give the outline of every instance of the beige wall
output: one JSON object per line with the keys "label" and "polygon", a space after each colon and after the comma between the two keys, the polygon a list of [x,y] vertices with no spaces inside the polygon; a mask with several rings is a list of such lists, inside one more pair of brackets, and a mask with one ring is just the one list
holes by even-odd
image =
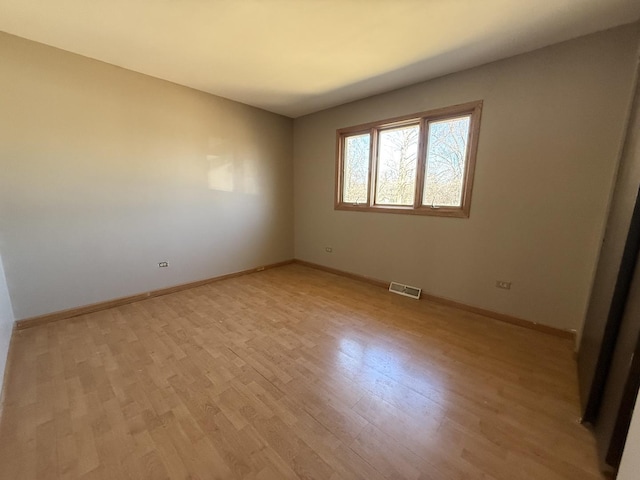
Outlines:
{"label": "beige wall", "polygon": [[[427,293],[564,329],[581,329],[600,242],[630,98],[638,35],[637,24],[601,33],[296,119],[294,125],[295,231],[295,257],[301,259],[388,281],[395,280],[424,288]],[[484,100],[484,106],[470,219],[460,219],[337,211],[333,209],[335,162],[335,130],[347,126],[479,99]],[[496,279],[514,282],[510,292],[495,288]],[[333,247],[333,253],[325,253],[325,246]]]}
{"label": "beige wall", "polygon": [[[597,267],[592,286],[579,348],[578,369],[583,407],[586,406],[589,390],[601,358],[606,328],[611,321],[609,316],[625,249],[640,184],[640,85],[636,82],[640,67],[639,50],[634,61],[636,71],[633,90],[634,98],[631,102],[626,134],[611,200],[605,231],[598,258]],[[635,293],[631,290],[629,304],[624,307],[629,309]],[[623,327],[626,321],[620,317]],[[619,342],[617,349],[622,348]]]}
{"label": "beige wall", "polygon": [[[291,258],[293,253],[292,168],[292,121],[287,118],[5,34],[0,35],[0,247],[16,318],[23,318],[229,273]],[[170,268],[159,269],[157,262],[170,261]]]}
{"label": "beige wall", "polygon": [[4,273],[2,259],[0,256],[0,411],[3,407],[2,396],[2,391],[5,368],[8,351],[13,327],[14,317],[7,286]]}

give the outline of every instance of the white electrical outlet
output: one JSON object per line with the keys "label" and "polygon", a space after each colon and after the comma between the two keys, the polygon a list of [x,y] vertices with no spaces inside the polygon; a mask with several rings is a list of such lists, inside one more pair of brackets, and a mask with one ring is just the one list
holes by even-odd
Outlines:
{"label": "white electrical outlet", "polygon": [[512,282],[508,281],[503,281],[497,280],[496,283],[496,287],[499,288],[507,290],[510,290],[511,288]]}

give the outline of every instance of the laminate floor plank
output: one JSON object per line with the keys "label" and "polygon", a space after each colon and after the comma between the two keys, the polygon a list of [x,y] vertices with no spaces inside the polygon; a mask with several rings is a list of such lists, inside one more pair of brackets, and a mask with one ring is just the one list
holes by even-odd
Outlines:
{"label": "laminate floor plank", "polygon": [[458,480],[467,479],[508,480],[601,480],[593,435],[578,423],[579,405],[575,362],[570,341],[439,304],[396,296],[369,284],[294,264],[222,281],[93,313],[14,332],[0,430],[0,480],[97,479],[173,480],[178,479]]}

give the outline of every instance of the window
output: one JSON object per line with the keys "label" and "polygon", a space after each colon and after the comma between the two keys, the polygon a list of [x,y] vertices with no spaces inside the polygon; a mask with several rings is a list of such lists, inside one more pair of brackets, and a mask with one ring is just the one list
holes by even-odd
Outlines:
{"label": "window", "polygon": [[337,168],[336,209],[347,210],[463,217],[469,217],[470,204],[482,102],[480,101],[338,130],[337,135]]}

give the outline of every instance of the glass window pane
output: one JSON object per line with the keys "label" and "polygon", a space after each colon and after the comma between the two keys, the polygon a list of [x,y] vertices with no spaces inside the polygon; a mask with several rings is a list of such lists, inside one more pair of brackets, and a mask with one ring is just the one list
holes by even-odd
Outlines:
{"label": "glass window pane", "polygon": [[369,183],[369,162],[370,140],[370,133],[345,137],[344,142],[343,166],[344,166],[342,201],[346,203],[367,203]]}
{"label": "glass window pane", "polygon": [[418,125],[404,127],[380,131],[378,140],[377,178],[375,203],[385,205],[413,205],[415,196],[416,171],[419,129]]}
{"label": "glass window pane", "polygon": [[461,207],[462,201],[463,183],[468,144],[470,120],[470,115],[441,121],[430,122],[428,126],[428,139],[423,201],[423,205],[432,206],[450,206]]}

